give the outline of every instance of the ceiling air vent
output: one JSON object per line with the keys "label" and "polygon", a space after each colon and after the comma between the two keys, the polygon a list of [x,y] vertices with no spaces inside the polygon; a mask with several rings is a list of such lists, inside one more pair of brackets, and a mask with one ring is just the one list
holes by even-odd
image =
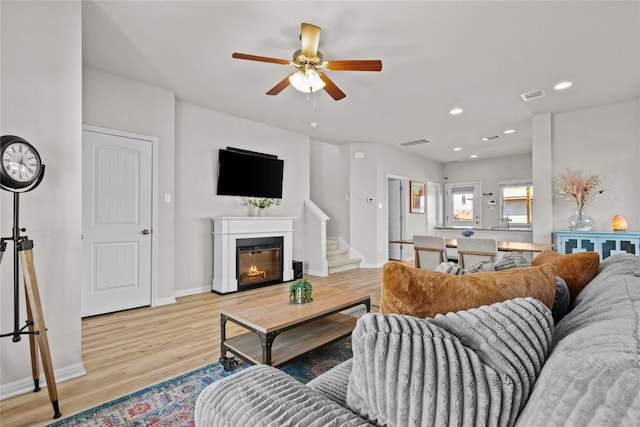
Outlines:
{"label": "ceiling air vent", "polygon": [[401,143],[400,145],[407,147],[417,145],[430,143],[431,141],[427,139],[419,139],[421,140],[417,140],[408,142]]}
{"label": "ceiling air vent", "polygon": [[498,135],[492,135],[494,136],[483,137],[482,139],[483,141],[487,141],[494,140],[500,138],[500,136]]}
{"label": "ceiling air vent", "polygon": [[521,98],[525,101],[528,101],[539,98],[546,96],[543,90],[538,90],[530,92],[521,94]]}

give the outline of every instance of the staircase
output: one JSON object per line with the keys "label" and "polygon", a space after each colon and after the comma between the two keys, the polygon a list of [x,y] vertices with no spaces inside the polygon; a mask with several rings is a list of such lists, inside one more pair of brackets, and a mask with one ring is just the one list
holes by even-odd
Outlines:
{"label": "staircase", "polygon": [[361,259],[357,258],[348,258],[349,249],[341,249],[338,239],[333,239],[327,238],[326,243],[326,252],[328,268],[328,274],[360,268]]}

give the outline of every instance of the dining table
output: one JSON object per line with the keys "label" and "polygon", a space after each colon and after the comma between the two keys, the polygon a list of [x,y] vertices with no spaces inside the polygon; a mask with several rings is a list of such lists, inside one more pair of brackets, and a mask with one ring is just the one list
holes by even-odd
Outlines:
{"label": "dining table", "polygon": [[[541,252],[545,250],[550,250],[554,247],[552,243],[536,243],[526,242],[504,241],[497,241],[498,251],[511,252]],[[457,238],[445,238],[445,243],[447,248],[457,248]],[[413,240],[390,240],[389,243],[409,244],[413,244]]]}

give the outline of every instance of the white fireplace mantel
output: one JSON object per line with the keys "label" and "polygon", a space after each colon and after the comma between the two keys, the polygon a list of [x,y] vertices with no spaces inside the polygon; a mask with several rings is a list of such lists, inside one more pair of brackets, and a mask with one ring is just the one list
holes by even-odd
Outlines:
{"label": "white fireplace mantel", "polygon": [[294,217],[213,217],[214,226],[213,237],[214,242],[213,255],[213,276],[212,285],[213,291],[222,294],[238,291],[238,284],[236,266],[236,239],[268,237],[283,237],[283,281],[293,280],[294,275],[292,262],[293,258],[292,252],[293,224]]}

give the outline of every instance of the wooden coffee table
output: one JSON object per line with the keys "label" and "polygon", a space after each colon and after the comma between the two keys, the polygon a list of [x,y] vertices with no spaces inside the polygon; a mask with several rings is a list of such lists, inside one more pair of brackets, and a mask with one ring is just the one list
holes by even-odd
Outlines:
{"label": "wooden coffee table", "polygon": [[[250,301],[222,309],[220,316],[221,340],[221,361],[226,360],[227,351],[252,364],[261,363],[277,367],[316,348],[350,335],[356,323],[356,318],[339,312],[362,304],[370,312],[370,296],[329,286],[320,286],[313,289],[313,301],[305,304],[289,304],[288,289],[284,289],[271,296]],[[226,339],[226,324],[229,320],[251,331],[232,338]],[[226,370],[229,365],[223,364]]]}

